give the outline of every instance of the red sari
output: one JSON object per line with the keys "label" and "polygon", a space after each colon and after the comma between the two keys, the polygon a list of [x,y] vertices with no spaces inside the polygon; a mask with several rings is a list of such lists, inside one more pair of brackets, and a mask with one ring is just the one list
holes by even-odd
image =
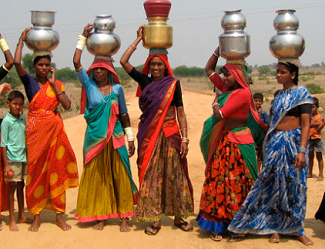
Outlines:
{"label": "red sari", "polygon": [[[29,105],[28,121],[26,127],[26,141],[28,161],[28,166],[26,182],[26,198],[27,206],[31,215],[36,216],[43,208],[59,212],[65,213],[65,190],[74,187],[78,187],[78,171],[76,162],[76,158],[64,129],[63,122],[59,112],[54,112],[60,104],[49,82],[47,82],[35,95]],[[64,91],[62,82],[56,81],[61,91]]]}

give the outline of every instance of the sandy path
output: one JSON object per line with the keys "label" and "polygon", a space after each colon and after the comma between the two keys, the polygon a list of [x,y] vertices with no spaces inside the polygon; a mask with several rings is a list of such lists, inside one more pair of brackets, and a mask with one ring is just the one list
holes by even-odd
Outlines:
{"label": "sandy path", "polygon": [[[88,248],[196,248],[248,248],[252,249],[263,248],[284,248],[288,249],[307,248],[293,239],[285,237],[280,244],[271,244],[267,242],[268,236],[250,236],[240,243],[229,243],[224,240],[220,242],[214,242],[208,238],[208,233],[198,228],[194,215],[188,219],[194,227],[194,231],[186,233],[172,226],[173,222],[172,218],[162,216],[162,230],[155,236],[146,236],[143,231],[147,224],[130,222],[132,231],[128,233],[119,233],[119,219],[112,219],[107,222],[103,231],[95,231],[91,228],[91,224],[79,224],[74,217],[77,195],[77,189],[67,190],[67,211],[65,218],[72,227],[72,231],[62,232],[55,224],[55,213],[45,210],[41,212],[42,224],[38,233],[27,232],[28,224],[19,224],[20,232],[9,232],[8,223],[8,212],[2,212],[3,229],[0,233],[0,248]],[[195,214],[198,214],[200,194],[204,177],[203,173],[205,165],[199,147],[199,141],[204,120],[211,115],[211,108],[212,96],[188,91],[184,91],[184,100],[189,129],[190,147],[188,158],[190,175],[194,189],[195,209]],[[308,201],[306,221],[306,233],[314,242],[314,248],[325,248],[325,224],[313,218],[321,200],[324,190],[324,182],[317,182],[314,178],[308,180]],[[65,120],[65,127],[77,157],[80,177],[82,172],[82,150],[84,134],[86,125],[82,115]],[[141,115],[137,104],[139,99],[128,93],[126,98],[134,132],[137,132],[137,118]],[[132,170],[135,182],[138,183],[135,155],[131,159]],[[315,175],[317,172],[317,167],[315,167]]]}

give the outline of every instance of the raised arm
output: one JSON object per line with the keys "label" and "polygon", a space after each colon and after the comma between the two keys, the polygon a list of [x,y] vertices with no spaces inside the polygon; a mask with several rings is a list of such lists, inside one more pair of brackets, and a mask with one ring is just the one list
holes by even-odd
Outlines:
{"label": "raised arm", "polygon": [[78,72],[82,69],[81,60],[81,55],[85,45],[86,45],[86,40],[94,26],[92,25],[94,24],[87,24],[84,29],[83,33],[79,36],[78,41],[74,55],[73,59],[73,63],[76,71]]}
{"label": "raised arm", "polygon": [[219,55],[220,57],[219,50],[219,46],[213,53],[209,59],[205,67],[205,71],[207,76],[209,77],[214,71],[215,73],[215,69],[218,61]]}
{"label": "raised arm", "polygon": [[138,44],[143,38],[143,27],[146,25],[144,24],[140,26],[137,31],[137,37],[135,41],[129,46],[122,56],[120,60],[120,63],[126,72],[129,73],[132,71],[133,67],[129,62],[129,60],[131,56],[136,49]]}
{"label": "raised arm", "polygon": [[0,32],[0,46],[5,56],[6,63],[4,64],[5,68],[9,71],[12,67],[14,63],[14,61],[12,55],[8,46],[5,40],[2,36]]}
{"label": "raised arm", "polygon": [[20,78],[26,74],[26,70],[25,69],[22,65],[21,61],[22,57],[22,50],[24,43],[26,40],[26,35],[29,30],[32,29],[31,26],[30,28],[26,28],[22,33],[20,37],[17,45],[16,50],[14,57],[14,62],[16,69],[17,72]]}

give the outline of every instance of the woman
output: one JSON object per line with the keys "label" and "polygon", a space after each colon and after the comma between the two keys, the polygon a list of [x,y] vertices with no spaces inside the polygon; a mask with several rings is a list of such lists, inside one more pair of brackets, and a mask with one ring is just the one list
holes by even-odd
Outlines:
{"label": "woman", "polygon": [[[94,25],[88,24],[84,29],[82,36],[80,36],[73,60],[78,77],[84,88],[87,96],[87,100],[85,118],[88,124],[85,137],[84,146],[84,168],[80,184],[76,211],[75,215],[80,222],[86,222],[97,221],[93,228],[97,230],[102,230],[106,219],[111,218],[120,217],[121,221],[120,232],[130,231],[128,224],[129,217],[134,214],[133,200],[133,196],[137,193],[137,189],[132,179],[128,156],[134,155],[134,138],[127,110],[123,91],[116,73],[111,62],[104,59],[95,59],[92,65],[86,72],[82,67],[80,62],[82,51],[85,45],[86,40]],[[127,151],[125,144],[123,128],[127,136],[128,141],[129,151]]]}
{"label": "woman", "polygon": [[[5,40],[0,33],[0,47],[5,56],[5,58],[6,62],[0,68],[0,81],[4,78],[12,67],[14,63],[14,61],[8,46]],[[0,231],[2,230],[1,211],[7,210],[8,208],[7,197],[8,196],[3,193],[7,192],[7,188],[4,182],[3,175],[3,170],[1,160],[0,161]],[[8,83],[4,83],[0,85],[0,94],[3,92],[7,92],[11,90],[11,88],[9,84]],[[4,97],[0,95],[0,100]],[[1,155],[0,153],[0,157],[1,159]]]}
{"label": "woman", "polygon": [[[249,124],[255,123],[254,130],[256,134],[260,134],[262,140],[265,133],[264,129],[264,125],[258,116],[255,110],[252,95],[247,82],[247,76],[245,66],[237,64],[226,64],[223,68],[224,79],[223,79],[214,71],[219,57],[219,49],[218,47],[208,61],[205,69],[207,74],[212,82],[222,93],[221,95],[216,97],[212,105],[214,115],[205,122],[204,128],[201,140],[201,147],[206,163],[206,175],[203,187],[200,204],[200,210],[197,220],[200,227],[201,228],[211,232],[210,238],[215,241],[221,241],[222,237],[221,233],[225,231],[235,215],[240,208],[257,176],[257,163],[256,158],[255,145],[251,130],[248,126],[249,115],[253,116],[252,120]],[[238,236],[232,235],[229,241],[236,241],[242,239]]]}
{"label": "woman", "polygon": [[[49,52],[38,52],[32,63],[36,73],[36,79],[29,75],[21,63],[23,45],[26,39],[26,34],[32,28],[27,28],[22,33],[17,46],[14,60],[16,69],[19,76],[24,85],[29,104],[28,120],[26,126],[26,140],[28,168],[26,182],[26,201],[30,214],[35,218],[28,231],[37,232],[41,224],[40,213],[43,208],[53,210],[56,214],[56,224],[64,231],[71,229],[71,226],[64,221],[62,216],[65,212],[65,190],[78,186],[78,173],[75,155],[64,130],[63,121],[57,109],[60,103],[65,110],[70,109],[71,102],[65,93],[62,82],[56,80],[55,75],[55,71],[51,66],[51,58]],[[50,72],[51,77],[48,76]]]}
{"label": "woman", "polygon": [[261,172],[240,210],[237,214],[228,228],[230,231],[243,234],[249,233],[262,234],[273,234],[268,242],[277,243],[281,240],[279,234],[296,235],[298,240],[305,245],[313,245],[312,241],[306,237],[303,227],[306,210],[306,198],[308,166],[308,159],[307,146],[310,123],[310,119],[311,109],[313,101],[307,89],[303,86],[298,87],[298,76],[299,68],[293,64],[285,61],[278,63],[276,76],[278,83],[282,85],[283,89],[275,98],[272,104],[270,116],[270,126],[264,142],[264,156],[263,167]]}
{"label": "woman", "polygon": [[[184,220],[193,213],[193,207],[192,188],[188,173],[186,157],[188,151],[187,124],[183,106],[181,90],[179,81],[172,77],[172,72],[168,62],[166,54],[153,54],[149,56],[141,73],[136,70],[129,62],[129,59],[138,44],[142,39],[142,25],[137,31],[137,38],[133,43],[125,52],[121,58],[120,63],[128,74],[139,83],[138,97],[140,93],[139,105],[142,112],[140,120],[137,138],[138,138],[138,158],[137,162],[139,171],[139,189],[138,200],[135,215],[135,221],[149,221],[154,223],[145,229],[145,233],[149,235],[156,235],[159,231],[161,227],[161,214],[164,213],[169,216],[175,216],[174,225],[185,231],[193,230],[193,227]],[[180,137],[179,130],[181,130],[182,138]],[[179,125],[176,123],[176,114]],[[151,76],[147,77],[150,72]]]}

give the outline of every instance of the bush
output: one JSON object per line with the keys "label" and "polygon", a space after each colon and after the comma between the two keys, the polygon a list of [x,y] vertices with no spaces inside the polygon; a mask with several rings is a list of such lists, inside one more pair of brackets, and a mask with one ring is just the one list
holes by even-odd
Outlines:
{"label": "bush", "polygon": [[258,71],[261,76],[264,75],[266,75],[270,73],[271,71],[270,67],[266,65],[261,65],[263,66],[258,67]]}
{"label": "bush", "polygon": [[265,75],[258,77],[258,80],[264,80],[268,81],[268,77]]}
{"label": "bush", "polygon": [[324,89],[320,86],[315,84],[316,83],[308,83],[310,84],[306,84],[306,87],[311,94],[319,94],[324,93]]}

